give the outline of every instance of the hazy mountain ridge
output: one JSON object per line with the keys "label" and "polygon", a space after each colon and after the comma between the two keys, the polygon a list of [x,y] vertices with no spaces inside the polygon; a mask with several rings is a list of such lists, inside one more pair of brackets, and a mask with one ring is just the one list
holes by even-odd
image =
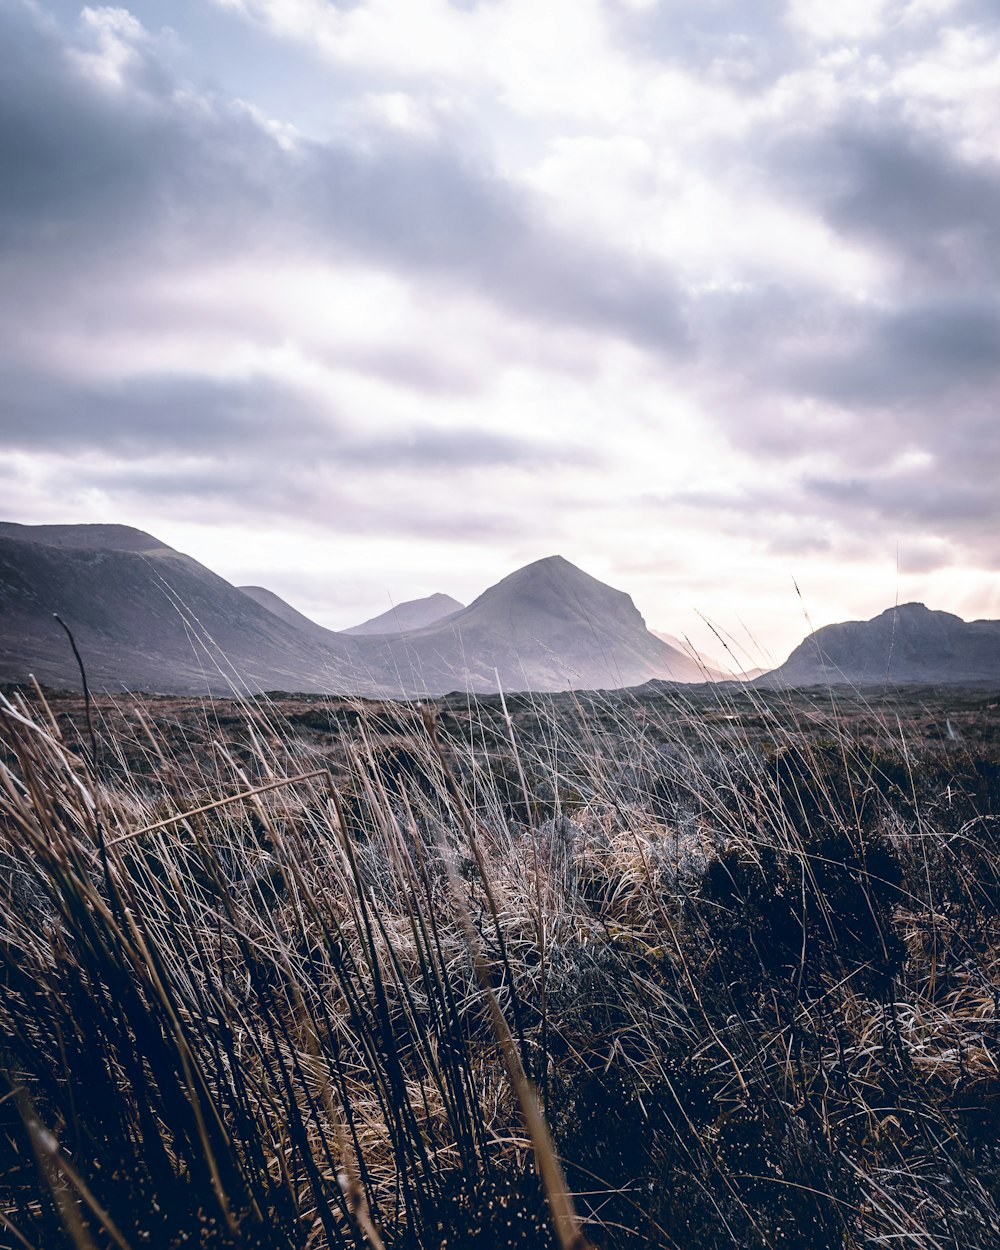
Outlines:
{"label": "hazy mountain ridge", "polygon": [[557,555],[525,565],[486,590],[466,608],[437,624],[397,636],[370,637],[369,642],[380,646],[384,664],[405,666],[432,690],[446,686],[449,672],[462,677],[454,686],[484,693],[501,688],[548,691],[576,688],[613,688],[637,684],[654,677],[680,681],[704,681],[697,664],[652,636],[628,595],[607,586]]}
{"label": "hazy mountain ridge", "polygon": [[389,634],[348,634],[324,629],[264,588],[241,589],[146,533],[126,527],[56,526],[35,527],[6,525],[0,529],[0,679],[20,681],[30,672],[49,685],[76,687],[80,679],[66,640],[51,614],[58,611],[73,630],[95,689],[123,688],[182,693],[222,692],[241,687],[410,697],[466,689],[477,692],[524,689],[610,688],[655,679],[703,681],[699,665],[650,634],[629,596],[599,582],[560,557],[550,557],[516,571],[464,608],[421,628]]}
{"label": "hazy mountain ridge", "polygon": [[[26,526],[0,522],[0,680],[21,681],[31,672],[48,685],[78,687],[80,677],[66,638],[51,614],[58,612],[74,632],[95,689],[131,689],[187,694],[273,689],[395,697],[438,695],[453,691],[608,689],[662,682],[700,683],[729,676],[649,630],[630,597],[590,576],[559,555],[517,569],[471,602],[416,628],[398,629],[402,609],[435,613],[457,602],[441,594],[410,602],[347,632],[327,630],[263,587],[238,587],[147,533],[124,526]],[[755,680],[760,684],[802,686],[842,682],[858,684],[1000,684],[1000,621],[971,621],[909,603],[871,619],[825,626],[805,639],[779,668]],[[384,633],[363,632],[395,615],[397,628]]]}
{"label": "hazy mountain ridge", "polygon": [[371,635],[392,634],[425,627],[463,610],[465,605],[448,595],[438,592],[429,596],[403,602],[393,606],[385,612],[341,632],[350,635]]}
{"label": "hazy mountain ridge", "polygon": [[910,603],[890,608],[867,621],[851,621],[827,625],[810,634],[778,668],[758,679],[758,684],[804,686],[843,682],[860,685],[881,684],[1000,684],[1000,621],[982,620],[967,622],[953,614],[929,609],[922,603]]}
{"label": "hazy mountain ridge", "polygon": [[339,634],[322,626],[295,608],[274,592],[262,586],[239,586],[238,589],[267,611],[298,630],[302,631],[327,644],[338,639]]}

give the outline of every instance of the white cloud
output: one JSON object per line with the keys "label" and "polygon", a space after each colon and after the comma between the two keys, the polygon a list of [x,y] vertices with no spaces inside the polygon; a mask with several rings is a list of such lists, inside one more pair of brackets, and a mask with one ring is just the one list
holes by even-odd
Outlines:
{"label": "white cloud", "polygon": [[965,29],[944,29],[936,44],[905,60],[893,76],[892,91],[913,123],[942,135],[969,161],[997,160],[996,136],[1000,127],[1000,29],[991,34]]}
{"label": "white cloud", "polygon": [[789,18],[793,25],[812,38],[821,41],[861,41],[873,39],[885,31],[893,5],[891,0],[836,0],[835,4],[827,0],[789,0]]}
{"label": "white cloud", "polygon": [[82,10],[80,22],[92,45],[89,49],[70,49],[70,57],[83,72],[106,87],[121,88],[126,77],[141,61],[139,46],[149,42],[150,36],[141,23],[126,9],[114,7],[86,8]]}

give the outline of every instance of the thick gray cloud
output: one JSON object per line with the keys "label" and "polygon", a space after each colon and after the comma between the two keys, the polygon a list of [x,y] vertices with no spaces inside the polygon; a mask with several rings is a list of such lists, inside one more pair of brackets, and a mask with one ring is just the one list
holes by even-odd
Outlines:
{"label": "thick gray cloud", "polygon": [[957,482],[942,481],[938,474],[902,474],[897,478],[873,477],[842,479],[812,479],[806,482],[807,489],[820,497],[855,511],[873,512],[881,516],[905,517],[929,524],[978,522],[997,513],[994,482],[969,481]]}
{"label": "thick gray cloud", "polygon": [[824,352],[809,351],[790,364],[785,381],[797,392],[820,396],[853,408],[904,409],[915,418],[936,421],[942,402],[960,404],[969,420],[984,406],[994,413],[1000,393],[1000,300],[947,298],[859,316],[840,346]]}
{"label": "thick gray cloud", "polygon": [[790,191],[818,210],[837,231],[870,242],[898,259],[919,278],[944,282],[977,282],[1000,275],[1000,162],[962,160],[942,136],[901,120],[895,108],[862,109],[828,129],[796,134],[775,143],[771,166]]}
{"label": "thick gray cloud", "polygon": [[242,455],[283,443],[299,454],[335,448],[344,438],[341,428],[309,401],[266,380],[224,382],[202,377],[144,375],[112,383],[95,383],[9,368],[0,371],[3,410],[0,422],[4,444],[13,450],[70,453],[88,450],[127,458],[169,452],[194,456],[217,455],[232,451]]}
{"label": "thick gray cloud", "polygon": [[[119,463],[87,472],[87,485],[106,492],[127,508],[155,509],[158,515],[183,515],[187,509],[196,509],[200,521],[211,524],[278,522],[293,515],[301,526],[326,534],[346,529],[352,534],[398,537],[402,527],[408,537],[447,540],[459,533],[471,541],[521,537],[533,533],[534,518],[492,506],[453,489],[431,493],[404,478],[403,485],[374,490],[368,478],[361,480],[349,464],[275,462],[269,472],[261,457],[203,460],[186,463],[176,456],[170,462]],[[78,468],[68,463],[59,468],[55,479],[69,500],[79,484]]]}
{"label": "thick gray cloud", "polygon": [[[252,201],[275,177],[274,145],[246,115],[233,108],[220,113],[170,108],[171,84],[153,55],[138,55],[129,68],[132,89],[126,98],[89,80],[68,57],[69,48],[52,30],[38,27],[25,7],[7,5],[0,12],[0,35],[5,51],[0,67],[0,219],[6,249],[46,248],[50,265],[63,265],[75,257],[85,264],[95,249],[104,258],[140,241],[167,247],[197,226],[199,232],[234,224],[229,217],[236,204]],[[159,232],[171,225],[166,241]]]}
{"label": "thick gray cloud", "polygon": [[592,463],[593,457],[586,452],[565,446],[495,434],[470,428],[437,431],[419,428],[402,431],[390,439],[348,440],[338,450],[338,458],[350,466],[376,470],[390,469],[430,470],[447,473],[489,466],[519,467],[525,470],[543,472],[555,465],[576,465]]}
{"label": "thick gray cloud", "polygon": [[331,146],[312,146],[294,169],[293,199],[318,237],[326,236],[356,255],[457,279],[461,284],[507,304],[527,316],[617,333],[651,349],[673,352],[686,345],[682,297],[667,269],[637,262],[623,252],[554,235],[534,216],[528,203],[499,178],[436,145],[411,141],[386,143],[375,157]]}
{"label": "thick gray cloud", "polygon": [[[1000,306],[994,299],[940,297],[884,309],[815,301],[809,332],[761,333],[760,348],[737,375],[741,393],[738,412],[726,417],[732,439],[765,462],[798,464],[799,490],[786,483],[779,498],[765,499],[759,490],[721,496],[686,495],[681,502],[704,511],[714,507],[736,518],[736,529],[752,516],[832,519],[841,531],[863,534],[872,517],[900,532],[949,535],[978,555],[991,548],[998,514],[997,485],[1000,480]],[[757,301],[759,331],[786,325],[785,300],[774,293],[768,318]],[[808,466],[816,456],[832,467],[818,475]]]}
{"label": "thick gray cloud", "polygon": [[803,509],[824,516],[841,533],[867,526],[870,532],[902,539],[900,561],[901,571],[918,572],[964,564],[1000,572],[1000,541],[997,536],[996,485],[1000,464],[996,448],[983,465],[967,460],[962,464],[936,461],[919,469],[895,474],[875,472],[854,477],[816,478],[804,482]]}
{"label": "thick gray cloud", "polygon": [[84,80],[56,36],[35,26],[26,9],[0,8],[0,42],[8,51],[0,65],[0,238],[6,241],[12,289],[19,286],[18,315],[24,317],[27,279],[70,284],[78,267],[93,277],[102,266],[125,264],[168,265],[268,246],[296,247],[316,258],[324,253],[366,260],[471,288],[527,317],[616,334],[652,349],[673,352],[686,347],[682,296],[667,268],[638,262],[614,247],[569,238],[547,226],[526,196],[462,153],[432,140],[382,134],[376,146],[303,141],[284,147],[245,107],[182,96],[152,51],[139,50],[129,72],[127,99]]}
{"label": "thick gray cloud", "polygon": [[[368,473],[407,470],[445,473],[487,466],[514,466],[541,471],[553,463],[589,463],[589,452],[535,438],[498,435],[469,426],[400,428],[390,436],[361,436],[355,427],[332,416],[311,398],[267,379],[223,381],[200,377],[146,375],[114,384],[69,383],[54,376],[0,369],[4,443],[11,451],[74,454],[83,451],[130,460],[165,454],[217,463],[219,479],[228,479],[233,465],[245,465],[248,472],[273,477],[284,468],[293,479],[307,464],[314,469],[365,469]],[[160,478],[146,476],[148,485]]]}
{"label": "thick gray cloud", "polygon": [[[857,50],[841,49],[852,76],[839,99],[826,102],[815,121],[807,110],[761,126],[746,147],[745,158],[793,206],[822,220],[837,239],[866,249],[882,268],[881,281],[865,297],[773,280],[714,295],[698,308],[693,333],[698,344],[713,343],[708,368],[723,355],[732,364],[727,384],[718,386],[720,418],[736,443],[756,454],[796,463],[823,456],[827,471],[800,470],[800,491],[788,495],[798,513],[862,533],[873,517],[888,526],[950,535],[980,558],[996,521],[995,482],[1000,480],[1000,165],[986,140],[988,132],[961,118],[961,98],[935,101],[953,69],[921,71],[916,102],[890,80],[893,65],[915,73],[922,56],[932,65],[950,32],[906,7],[906,25],[893,20],[869,46],[878,52],[869,89],[860,88]],[[995,8],[969,2],[949,13],[954,46],[979,47],[983,64],[999,30]]]}
{"label": "thick gray cloud", "polygon": [[[755,454],[798,462],[820,455],[835,467],[818,476],[801,469],[800,491],[786,497],[794,511],[861,532],[872,516],[889,525],[951,535],[980,558],[997,517],[995,484],[1000,476],[1000,164],[985,154],[960,156],[936,125],[905,120],[898,99],[876,104],[857,100],[842,104],[834,121],[793,117],[775,132],[759,136],[753,155],[759,169],[797,205],[819,215],[839,239],[868,247],[883,267],[884,283],[861,299],[826,289],[771,281],[703,300],[693,330],[696,342],[714,345],[708,368],[723,355],[732,365],[728,384],[720,386],[720,416],[735,441]],[[751,513],[763,503],[745,496],[737,511]],[[725,398],[734,392],[739,397],[727,411]]]}

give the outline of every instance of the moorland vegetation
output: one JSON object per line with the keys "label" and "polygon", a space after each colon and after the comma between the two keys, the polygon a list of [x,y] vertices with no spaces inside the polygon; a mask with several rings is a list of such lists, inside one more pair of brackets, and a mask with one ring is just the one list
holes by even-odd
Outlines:
{"label": "moorland vegetation", "polygon": [[275,697],[240,701],[60,700],[35,688],[7,689],[0,720],[0,1243],[37,1250],[172,1249],[527,1247],[914,1247],[986,1250],[1000,1243],[1000,760],[995,699],[908,693],[903,703],[736,690],[440,701],[434,707]]}

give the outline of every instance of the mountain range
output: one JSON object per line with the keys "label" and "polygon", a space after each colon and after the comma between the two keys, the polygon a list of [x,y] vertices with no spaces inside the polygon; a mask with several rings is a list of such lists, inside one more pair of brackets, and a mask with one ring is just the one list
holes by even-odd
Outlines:
{"label": "mountain range", "polygon": [[264,587],[235,587],[204,566],[143,531],[116,525],[21,525],[0,522],[0,680],[22,681],[31,673],[46,685],[77,687],[81,681],[71,649],[54,613],[72,630],[94,689],[195,693],[272,689],[403,697],[467,691],[592,689],[637,685],[654,678],[695,683],[709,676],[695,658],[653,636],[628,595],[607,586],[558,555],[539,560],[509,575],[465,607],[443,594],[402,605],[347,632],[322,628]]}
{"label": "mountain range", "polygon": [[407,698],[461,691],[600,689],[636,686],[652,681],[691,683],[737,678],[761,687],[805,687],[835,683],[1000,685],[1000,621],[964,619],[914,603],[897,606],[871,619],[828,625],[810,634],[778,668],[758,676],[755,671],[731,675],[673,635],[650,631],[629,596],[595,579],[559,555],[518,568],[466,606],[442,593],[400,604],[346,631],[327,630],[263,586],[238,587],[146,532],[120,525],[23,525],[0,522],[0,681],[21,682],[31,674],[49,686],[79,688],[80,676],[69,642],[54,613],[71,629],[94,689],[194,694],[278,690]]}

